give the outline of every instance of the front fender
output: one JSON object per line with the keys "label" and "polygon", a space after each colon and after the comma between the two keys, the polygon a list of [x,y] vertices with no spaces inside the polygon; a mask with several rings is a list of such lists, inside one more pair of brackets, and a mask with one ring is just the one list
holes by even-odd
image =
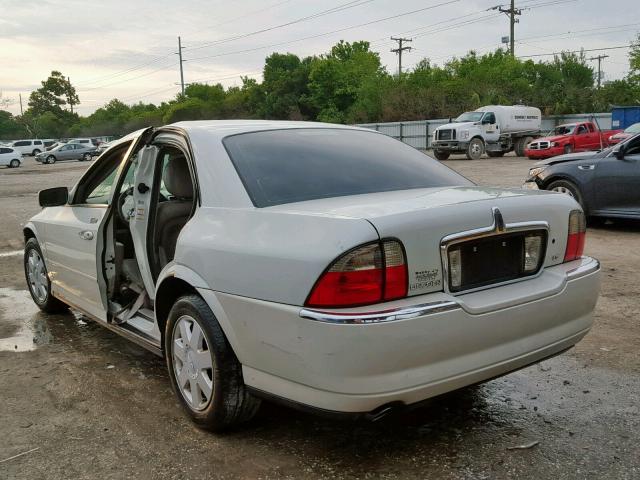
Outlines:
{"label": "front fender", "polygon": [[43,255],[47,256],[46,249],[46,242],[42,241],[42,236],[43,232],[39,232],[34,222],[30,221],[25,224],[23,228],[23,232],[25,243],[29,238],[33,237],[37,240]]}

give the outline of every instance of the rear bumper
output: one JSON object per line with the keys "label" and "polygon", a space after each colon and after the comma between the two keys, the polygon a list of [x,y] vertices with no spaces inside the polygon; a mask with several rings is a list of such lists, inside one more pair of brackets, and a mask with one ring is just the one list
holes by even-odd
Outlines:
{"label": "rear bumper", "polygon": [[388,404],[413,404],[437,395],[508,373],[558,353],[576,344],[591,328],[593,311],[599,291],[599,265],[596,260],[585,258],[574,262],[546,268],[539,277],[508,285],[457,296],[453,296],[440,292],[388,303],[384,311],[371,313],[364,308],[327,312],[309,310],[218,293],[215,297],[224,312],[215,312],[230,331],[229,337],[242,364],[245,383],[254,389],[307,406],[335,412],[370,412]]}

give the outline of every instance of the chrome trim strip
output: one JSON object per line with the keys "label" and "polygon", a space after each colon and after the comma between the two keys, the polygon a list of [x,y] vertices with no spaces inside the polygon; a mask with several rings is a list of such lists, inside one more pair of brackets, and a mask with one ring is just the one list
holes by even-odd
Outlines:
{"label": "chrome trim strip", "polygon": [[422,304],[406,307],[402,307],[386,310],[374,312],[338,312],[324,311],[309,309],[301,309],[298,315],[302,318],[328,323],[339,324],[354,324],[352,325],[383,323],[411,319],[427,315],[441,313],[462,308],[457,302],[447,300]]}
{"label": "chrome trim strip", "polygon": [[492,207],[492,213],[493,219],[492,224],[486,227],[456,233],[445,236],[441,241],[440,246],[441,259],[443,267],[443,282],[445,294],[457,295],[469,293],[534,278],[540,275],[544,269],[542,263],[535,275],[531,275],[503,282],[457,292],[451,292],[449,288],[449,272],[447,251],[450,246],[459,243],[486,237],[522,231],[533,230],[545,230],[549,232],[549,224],[545,221],[533,221],[504,224],[500,210],[496,207]]}
{"label": "chrome trim strip", "polygon": [[575,279],[597,272],[600,268],[600,263],[597,259],[590,257],[582,257],[582,260],[588,260],[588,262],[568,271],[566,275],[567,275],[567,281],[575,280]]}

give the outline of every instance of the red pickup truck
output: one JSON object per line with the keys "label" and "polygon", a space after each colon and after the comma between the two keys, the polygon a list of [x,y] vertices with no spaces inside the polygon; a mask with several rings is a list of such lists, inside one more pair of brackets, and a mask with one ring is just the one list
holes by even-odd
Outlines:
{"label": "red pickup truck", "polygon": [[598,150],[611,144],[609,138],[622,130],[601,130],[592,122],[581,122],[557,126],[547,137],[538,138],[529,143],[525,149],[525,156],[531,159],[544,159],[559,155],[583,151]]}

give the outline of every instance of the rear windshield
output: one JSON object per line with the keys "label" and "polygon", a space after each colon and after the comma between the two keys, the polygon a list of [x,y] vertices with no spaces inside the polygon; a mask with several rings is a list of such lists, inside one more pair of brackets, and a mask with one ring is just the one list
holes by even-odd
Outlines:
{"label": "rear windshield", "polygon": [[227,137],[223,142],[255,206],[264,207],[323,198],[421,188],[472,185],[470,181],[415,149],[384,135],[372,132],[341,129],[307,129],[303,128],[246,133]]}

